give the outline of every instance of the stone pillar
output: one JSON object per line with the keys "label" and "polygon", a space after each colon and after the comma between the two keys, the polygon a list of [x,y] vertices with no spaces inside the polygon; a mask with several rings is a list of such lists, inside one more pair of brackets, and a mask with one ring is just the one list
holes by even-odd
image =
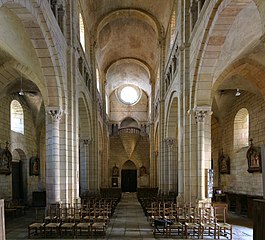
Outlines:
{"label": "stone pillar", "polygon": [[4,199],[0,199],[0,238],[1,240],[5,240],[6,239],[5,234],[5,218],[4,203]]}
{"label": "stone pillar", "polygon": [[153,167],[152,176],[150,176],[151,178],[151,187],[157,187],[158,181],[157,177],[158,175],[158,151],[154,151],[153,155],[154,157],[152,165]]}
{"label": "stone pillar", "polygon": [[46,140],[47,145],[46,152],[46,199],[47,204],[61,202],[61,194],[60,187],[61,181],[66,179],[61,179],[60,172],[60,138],[59,123],[63,114],[62,110],[58,107],[47,108],[48,115],[47,122],[47,130],[46,134],[47,142]]}
{"label": "stone pillar", "polygon": [[81,141],[80,152],[80,180],[81,194],[83,194],[87,192],[89,188],[88,173],[89,151],[89,146],[91,142],[91,139],[89,138],[85,139],[83,139],[82,143]]}
{"label": "stone pillar", "polygon": [[106,112],[106,108],[108,99],[106,99],[106,93],[105,95],[107,82],[106,79],[106,72],[102,73],[102,80],[104,84],[103,83],[102,90],[102,99],[103,119],[103,142],[101,158],[99,162],[101,170],[101,171],[98,176],[101,176],[100,186],[106,188],[112,185],[109,182],[110,177],[109,174],[109,132],[108,128],[109,124],[109,120]]}
{"label": "stone pillar", "polygon": [[166,173],[164,168],[165,156],[165,144],[164,140],[165,136],[165,98],[166,86],[164,73],[165,65],[165,42],[164,31],[162,30],[160,34],[159,44],[160,50],[160,54],[159,58],[160,60],[160,64],[159,89],[160,87],[159,96],[159,135],[158,140],[159,138],[159,153],[158,157],[159,165],[158,163],[159,169],[159,192],[163,194],[164,192],[165,194],[165,185]]}
{"label": "stone pillar", "polygon": [[149,173],[150,183],[150,187],[155,187],[155,170],[156,158],[154,148],[155,150],[155,145],[154,128],[154,123],[152,122],[148,125],[150,125],[149,137],[150,141],[150,169]]}
{"label": "stone pillar", "polygon": [[262,144],[261,147],[261,159],[262,163],[261,161],[262,170],[262,174],[263,190],[263,199],[265,199],[265,144]]}
{"label": "stone pillar", "polygon": [[176,181],[177,177],[176,164],[177,162],[176,157],[176,153],[175,148],[176,140],[173,138],[167,138],[165,140],[167,147],[167,172],[168,180],[167,184],[168,186],[167,188],[168,192],[177,192],[177,186]]}
{"label": "stone pillar", "polygon": [[99,191],[100,186],[99,179],[99,159],[98,138],[99,134],[98,119],[98,112],[97,91],[97,86],[96,61],[95,63],[96,56],[95,51],[96,53],[97,44],[93,35],[91,36],[90,53],[90,58],[92,74],[91,92],[92,98],[92,119],[91,117],[92,128],[91,135],[93,139],[91,143],[90,152],[90,156],[91,158],[89,162],[89,191],[93,193],[98,193]]}
{"label": "stone pillar", "polygon": [[[152,107],[151,108],[151,114],[150,112],[151,118],[149,122],[149,131],[150,149],[150,172],[149,176],[150,180],[150,187],[156,187],[156,174],[157,176],[156,169],[157,159],[155,153],[155,135],[154,118],[155,118],[154,113],[155,115],[154,106],[154,97],[155,87],[153,83],[151,86],[151,103],[150,103]],[[155,82],[154,78],[153,80],[152,78],[151,82]]]}
{"label": "stone pillar", "polygon": [[196,158],[197,166],[197,199],[200,200],[204,200],[205,198],[206,187],[205,176],[205,169],[207,169],[211,168],[211,134],[210,136],[211,128],[211,124],[210,119],[211,118],[207,119],[207,116],[211,115],[211,107],[209,106],[197,106],[194,108],[196,123],[197,121],[197,160]]}

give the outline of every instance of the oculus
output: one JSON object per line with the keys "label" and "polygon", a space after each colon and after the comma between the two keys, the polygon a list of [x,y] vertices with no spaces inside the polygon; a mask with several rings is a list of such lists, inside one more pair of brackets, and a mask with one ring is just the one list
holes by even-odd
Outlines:
{"label": "oculus", "polygon": [[116,90],[116,94],[119,100],[124,104],[129,105],[133,105],[137,103],[141,97],[141,92],[140,88],[137,87],[133,85],[123,85]]}

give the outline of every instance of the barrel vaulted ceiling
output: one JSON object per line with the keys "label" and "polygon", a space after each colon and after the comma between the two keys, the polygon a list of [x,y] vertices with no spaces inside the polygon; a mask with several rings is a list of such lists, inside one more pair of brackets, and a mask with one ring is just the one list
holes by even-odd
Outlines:
{"label": "barrel vaulted ceiling", "polygon": [[151,91],[151,84],[154,79],[159,63],[159,40],[162,29],[167,29],[170,20],[171,12],[173,8],[174,0],[117,0],[81,0],[81,4],[83,13],[84,20],[89,32],[93,34],[96,40],[96,57],[98,68],[101,73],[106,73],[107,82],[106,89],[108,95],[120,86],[124,84],[130,84],[137,85],[149,95]]}

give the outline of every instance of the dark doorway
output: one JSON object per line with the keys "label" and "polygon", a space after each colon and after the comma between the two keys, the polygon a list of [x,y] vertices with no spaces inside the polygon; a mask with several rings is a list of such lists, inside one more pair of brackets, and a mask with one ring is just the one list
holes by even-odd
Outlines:
{"label": "dark doorway", "polygon": [[137,188],[137,170],[122,170],[121,173],[121,184],[122,192],[136,192]]}
{"label": "dark doorway", "polygon": [[23,185],[22,170],[21,166],[22,167],[21,161],[19,162],[13,162],[12,165],[12,198],[15,199],[22,199],[24,198]]}

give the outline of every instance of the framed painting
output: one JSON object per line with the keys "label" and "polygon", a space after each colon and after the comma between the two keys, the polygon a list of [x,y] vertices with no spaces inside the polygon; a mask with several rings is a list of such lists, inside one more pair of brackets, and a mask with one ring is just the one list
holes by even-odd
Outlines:
{"label": "framed painting", "polygon": [[230,159],[229,155],[223,153],[223,151],[222,149],[219,159],[219,172],[222,174],[230,174]]}
{"label": "framed painting", "polygon": [[40,174],[40,160],[39,158],[34,156],[35,157],[31,157],[30,160],[30,171],[29,171],[31,176],[35,175],[36,176]]}
{"label": "framed painting", "polygon": [[0,174],[9,174],[11,173],[11,169],[12,155],[8,148],[8,143],[6,143],[6,147],[5,149],[1,149],[0,147]]}
{"label": "framed painting", "polygon": [[261,155],[261,151],[260,147],[255,147],[253,144],[253,139],[250,139],[250,146],[248,150],[247,151],[246,155],[248,164],[248,169],[246,170],[250,173],[257,172],[262,172]]}

